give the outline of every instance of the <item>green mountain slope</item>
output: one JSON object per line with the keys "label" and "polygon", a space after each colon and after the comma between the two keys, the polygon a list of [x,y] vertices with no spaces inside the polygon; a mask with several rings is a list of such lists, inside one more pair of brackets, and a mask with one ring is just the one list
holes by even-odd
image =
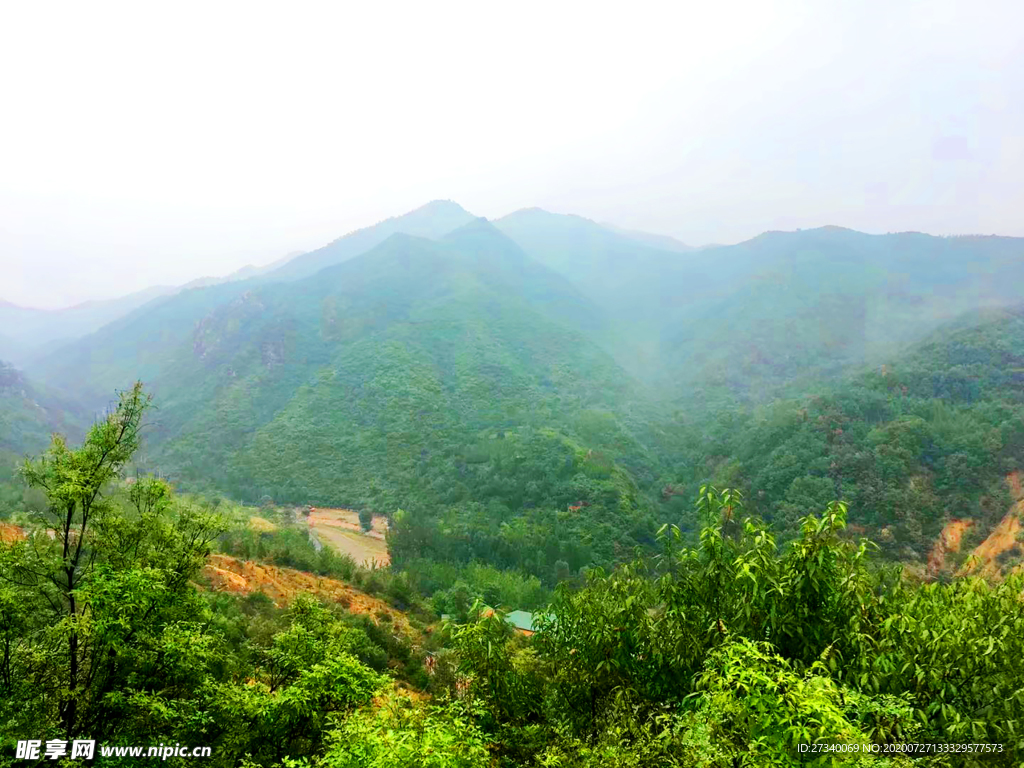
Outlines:
{"label": "green mountain slope", "polygon": [[942,238],[916,233],[870,235],[837,227],[791,232],[769,232],[741,244],[680,253],[651,247],[629,235],[584,219],[531,209],[511,214],[495,224],[540,262],[564,275],[614,319],[615,335],[605,345],[623,365],[656,387],[665,397],[685,403],[724,404],[738,398],[758,403],[843,374],[851,367],[886,358],[963,313],[1017,302],[1024,279],[1024,239],[995,237]]}
{"label": "green mountain slope", "polygon": [[[841,490],[852,501],[852,519],[867,530],[886,532],[890,555],[914,557],[932,540],[951,508],[980,517],[996,514],[1006,459],[935,438],[935,457],[903,434],[945,404],[939,395],[892,404],[874,384],[850,384],[850,370],[923,353],[906,352],[941,327],[942,338],[993,318],[950,319],[1019,300],[1023,240],[1013,238],[944,238],[908,233],[876,236],[831,227],[795,233],[771,232],[740,245],[679,254],[651,247],[580,218],[529,209],[493,224],[471,218],[462,227],[433,239],[384,233],[400,226],[444,228],[465,212],[453,204],[434,204],[343,240],[349,241],[323,257],[342,260],[302,280],[246,281],[188,291],[141,308],[42,363],[40,381],[75,392],[87,413],[107,404],[111,391],[141,377],[157,397],[158,411],[142,458],[188,487],[222,491],[247,501],[269,496],[281,501],[413,512],[394,535],[399,558],[442,541],[463,557],[500,557],[503,564],[537,569],[516,557],[524,549],[575,566],[648,539],[654,518],[651,501],[665,485],[690,486],[709,476],[757,490],[757,509],[791,534],[794,520]],[[997,470],[974,472],[971,488],[956,496],[949,486],[958,459],[939,470],[927,461],[965,452]],[[948,419],[988,434],[1009,420],[998,410],[957,412]],[[692,525],[692,513],[677,508],[675,489],[662,492],[663,515]],[[839,443],[827,428],[834,410],[851,423]],[[357,256],[357,243],[383,240]],[[899,462],[880,457],[898,444]],[[797,399],[757,410],[781,395]],[[651,382],[664,404],[648,402]]]}
{"label": "green mountain slope", "polygon": [[31,382],[22,373],[6,362],[0,361],[0,464],[9,465],[26,454],[39,452],[45,449],[53,432],[60,432],[72,440],[80,439],[84,432],[85,420],[65,401],[59,396],[45,388]]}
{"label": "green mountain slope", "polygon": [[[158,403],[141,463],[156,467],[186,487],[221,491],[252,502],[267,494],[281,502],[352,506],[390,513],[401,507],[421,520],[429,512],[457,505],[483,505],[497,524],[541,507],[587,502],[590,516],[604,516],[611,527],[595,550],[581,545],[571,559],[579,568],[593,552],[631,545],[652,527],[626,467],[648,468],[652,460],[624,423],[635,397],[635,382],[586,336],[604,332],[606,322],[600,309],[560,276],[529,259],[519,247],[484,220],[475,220],[438,241],[396,234],[371,251],[302,280],[241,289],[232,285],[189,292],[95,334],[50,373],[68,386],[85,379],[99,392],[142,377]],[[491,454],[490,441],[526,448]],[[558,458],[554,467],[537,459],[541,454]]]}
{"label": "green mountain slope", "polygon": [[534,259],[570,280],[585,295],[603,308],[613,323],[613,334],[598,340],[630,373],[654,381],[662,369],[660,331],[676,317],[692,298],[679,288],[706,283],[715,276],[710,263],[695,262],[692,254],[659,249],[580,217],[553,214],[534,208],[516,212],[496,221],[495,225]]}
{"label": "green mountain slope", "polygon": [[57,310],[45,310],[26,308],[0,301],[0,328],[4,329],[0,337],[0,359],[5,359],[23,366],[50,350],[95,331],[104,325],[156,299],[173,293],[176,289],[166,286],[156,286],[112,300],[86,302],[69,308]]}
{"label": "green mountain slope", "polygon": [[[588,405],[610,406],[621,400],[627,381],[602,353],[570,329],[570,320],[600,314],[565,282],[534,265],[487,223],[472,224],[439,243],[397,235],[364,256],[294,284],[272,285],[216,310],[201,322],[191,341],[191,354],[152,379],[164,404],[161,419],[169,441],[190,437],[229,451],[252,429],[254,446],[273,441],[274,452],[258,448],[240,457],[238,483],[246,483],[251,461],[265,466],[254,475],[265,478],[266,459],[284,450],[296,471],[259,490],[274,495],[331,493],[321,503],[355,503],[339,489],[337,476],[343,467],[325,458],[325,451],[307,451],[308,440],[290,431],[289,426],[336,420],[336,428],[322,434],[326,450],[354,439],[409,445],[442,436],[453,428],[463,435],[491,425],[515,425],[531,418],[545,424],[544,390],[565,414]],[[383,484],[392,468],[376,463],[367,469]],[[374,477],[364,476],[342,482],[348,487],[364,489]],[[301,477],[308,466],[317,476]],[[188,415],[179,427],[175,414]]]}
{"label": "green mountain slope", "polygon": [[718,248],[706,254],[719,264],[718,281],[703,292],[662,331],[663,382],[699,384],[728,398],[768,399],[795,383],[804,388],[815,380],[834,378],[852,365],[881,360],[966,312],[1017,302],[1024,279],[1024,238],[943,238],[913,233],[876,236],[833,227],[800,232],[768,233],[741,245]]}
{"label": "green mountain slope", "polygon": [[32,377],[63,391],[84,409],[91,410],[104,406],[114,390],[124,388],[137,378],[149,381],[168,366],[176,356],[187,356],[185,346],[194,334],[200,321],[219,306],[242,301],[251,289],[246,283],[239,282],[189,290],[139,308],[108,324],[98,331],[59,349],[34,362],[28,369]]}
{"label": "green mountain slope", "polygon": [[85,335],[96,328],[87,327],[81,339],[33,356],[28,368],[35,378],[66,388],[70,395],[89,408],[103,403],[112,391],[137,375],[148,381],[169,363],[167,357],[195,332],[197,325],[219,307],[236,301],[244,303],[252,291],[275,282],[291,281],[310,276],[322,268],[358,256],[397,233],[416,234],[426,237],[440,237],[472,220],[472,216],[452,202],[436,201],[409,213],[352,233],[316,251],[295,256],[274,269],[261,271],[250,279],[241,279],[242,272],[223,279],[194,281],[174,294],[109,319],[98,332]]}
{"label": "green mountain slope", "polygon": [[1005,482],[1007,474],[1024,466],[1024,309],[990,311],[955,320],[882,366],[821,388],[819,395],[778,402],[753,412],[737,410],[701,421],[683,413],[673,429],[680,444],[676,462],[691,469],[676,490],[695,488],[704,481],[745,487],[752,508],[789,536],[796,533],[797,520],[809,510],[838,497],[850,503],[850,521],[885,548],[890,556],[906,561],[924,558],[949,519],[970,519],[976,522],[963,549],[980,541],[1005,514],[1010,502]]}

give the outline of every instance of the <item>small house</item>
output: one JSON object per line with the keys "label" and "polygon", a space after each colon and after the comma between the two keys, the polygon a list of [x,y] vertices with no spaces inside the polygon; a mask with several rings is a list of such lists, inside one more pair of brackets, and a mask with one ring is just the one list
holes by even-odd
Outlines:
{"label": "small house", "polygon": [[518,632],[526,636],[530,636],[534,634],[536,630],[535,621],[536,614],[520,610],[516,610],[507,614],[505,618]]}

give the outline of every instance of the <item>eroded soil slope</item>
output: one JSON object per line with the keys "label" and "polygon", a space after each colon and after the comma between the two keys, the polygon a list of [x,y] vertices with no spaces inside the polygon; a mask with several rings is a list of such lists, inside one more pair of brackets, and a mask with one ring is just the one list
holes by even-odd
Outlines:
{"label": "eroded soil slope", "polygon": [[359,591],[345,582],[292,569],[242,560],[222,554],[213,554],[208,559],[203,574],[211,589],[242,595],[263,591],[277,606],[285,606],[299,593],[310,593],[323,600],[340,603],[353,613],[362,613],[377,617],[387,614],[396,627],[409,631],[409,625],[406,617],[383,601]]}
{"label": "eroded soil slope", "polygon": [[1006,481],[1014,501],[1007,513],[981,544],[976,547],[961,568],[957,571],[957,575],[979,575],[992,579],[1000,579],[1009,571],[1019,569],[1024,558],[1024,547],[1021,542],[1022,522],[1024,515],[1024,489],[1020,472],[1014,471],[1007,476]]}

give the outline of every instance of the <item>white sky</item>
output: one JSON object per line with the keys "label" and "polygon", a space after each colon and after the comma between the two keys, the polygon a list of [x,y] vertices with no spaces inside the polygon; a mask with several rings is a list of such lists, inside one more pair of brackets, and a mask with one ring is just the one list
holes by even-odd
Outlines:
{"label": "white sky", "polygon": [[0,296],[27,306],[56,307],[268,262],[290,251],[312,249],[346,232],[439,198],[454,199],[474,213],[494,218],[530,205],[675,236],[689,243],[736,242],[766,230],[838,224],[868,231],[1024,233],[1024,1],[860,0],[645,2],[330,2],[7,2],[0,10]]}

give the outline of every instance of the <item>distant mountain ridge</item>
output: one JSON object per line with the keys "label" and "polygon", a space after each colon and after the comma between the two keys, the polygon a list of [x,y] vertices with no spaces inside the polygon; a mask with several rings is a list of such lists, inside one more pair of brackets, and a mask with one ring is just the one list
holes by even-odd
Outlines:
{"label": "distant mountain ridge", "polygon": [[205,277],[197,278],[181,286],[176,290],[185,290],[253,278],[267,273],[277,269],[288,262],[302,255],[305,251],[294,251],[264,266],[246,265],[223,277]]}
{"label": "distant mountain ridge", "polygon": [[635,240],[641,243],[663,250],[681,253],[687,253],[702,249],[686,244],[671,236],[621,228],[603,221],[600,226],[608,230]]}
{"label": "distant mountain ridge", "polygon": [[[616,412],[634,397],[635,384],[588,336],[601,333],[605,323],[601,309],[561,276],[536,263],[489,222],[476,218],[436,241],[396,232],[370,251],[300,280],[257,285],[232,283],[184,292],[109,326],[45,361],[39,372],[49,381],[72,383],[86,409],[106,401],[112,388],[142,377],[161,406],[150,433],[146,459],[191,488],[221,487],[244,498],[263,493],[299,502],[306,493],[333,504],[364,502],[383,508],[400,501],[405,488],[440,470],[445,452],[460,451],[484,429],[572,428],[573,420],[591,410]],[[619,430],[613,417],[603,429]]]}
{"label": "distant mountain ridge", "polygon": [[475,217],[452,201],[434,201],[407,214],[387,219],[376,225],[357,230],[311,252],[294,252],[260,268],[249,264],[224,277],[200,277],[180,286],[157,286],[114,299],[88,302],[60,310],[41,310],[21,307],[0,300],[0,325],[7,333],[0,332],[0,359],[8,359],[22,366],[30,365],[49,351],[87,335],[110,323],[126,316],[146,303],[185,291],[225,284],[252,281],[256,284],[296,280],[309,276],[322,269],[362,254],[396,232],[436,239],[470,221]]}
{"label": "distant mountain ridge", "polygon": [[313,275],[322,269],[342,262],[366,252],[392,235],[398,233],[436,239],[472,221],[475,217],[453,201],[435,200],[406,214],[386,219],[372,226],[354,231],[320,248],[298,256],[277,268],[261,276],[262,282],[287,281],[296,280]]}
{"label": "distant mountain ridge", "polygon": [[21,307],[10,303],[0,304],[0,328],[4,329],[0,337],[0,359],[5,359],[23,365],[41,352],[85,335],[149,302],[174,292],[173,288],[161,286],[142,290],[116,299],[99,301],[90,301],[61,310],[44,310]]}
{"label": "distant mountain ridge", "polygon": [[0,299],[0,327],[7,329],[8,333],[0,333],[0,357],[25,367],[49,352],[89,334],[109,323],[118,320],[150,302],[188,290],[255,278],[281,267],[304,252],[296,251],[263,266],[247,265],[223,277],[201,277],[179,286],[154,286],[113,299],[88,301],[62,309],[48,310],[24,307]]}
{"label": "distant mountain ridge", "polygon": [[[629,372],[674,399],[683,388],[694,393],[702,388],[754,400],[772,397],[778,388],[808,377],[837,375],[845,367],[890,354],[958,314],[1014,301],[1016,287],[1024,277],[1022,239],[975,236],[943,238],[917,233],[870,235],[834,225],[792,232],[770,231],[736,245],[694,249],[670,238],[601,225],[585,218],[528,207],[491,223],[536,263],[560,275],[579,295],[599,308],[601,321],[586,327],[597,314],[562,311],[560,317],[607,351]],[[158,317],[164,340],[185,338],[187,322],[197,323],[220,303],[233,301],[246,292],[283,282],[299,282],[370,252],[393,236],[405,234],[441,243],[448,234],[478,219],[455,202],[436,200],[408,213],[350,233],[321,248],[254,270],[244,268],[224,278],[195,280],[183,294],[195,294],[160,308],[170,297],[161,295],[148,307],[139,296],[117,309],[122,314],[110,321],[120,351],[101,345],[93,364],[110,355],[106,373],[83,388],[108,386],[124,366],[115,359],[141,361],[151,357],[149,341],[131,327],[145,328]],[[19,339],[0,332],[0,352],[46,379],[63,355],[52,353],[62,344],[59,337],[27,350]],[[79,324],[81,333],[97,328],[95,322]],[[12,309],[0,305],[0,319]],[[82,342],[87,349],[98,343],[88,339]],[[501,250],[493,237],[487,247]]]}
{"label": "distant mountain ridge", "polygon": [[836,226],[809,230],[765,233],[741,244],[716,248],[704,257],[715,263],[715,280],[701,288],[688,307],[661,330],[665,382],[702,381],[708,387],[755,400],[773,397],[780,388],[801,380],[837,375],[846,368],[890,356],[964,313],[1016,303],[1024,280],[1024,238],[947,238],[915,233],[872,235]]}

